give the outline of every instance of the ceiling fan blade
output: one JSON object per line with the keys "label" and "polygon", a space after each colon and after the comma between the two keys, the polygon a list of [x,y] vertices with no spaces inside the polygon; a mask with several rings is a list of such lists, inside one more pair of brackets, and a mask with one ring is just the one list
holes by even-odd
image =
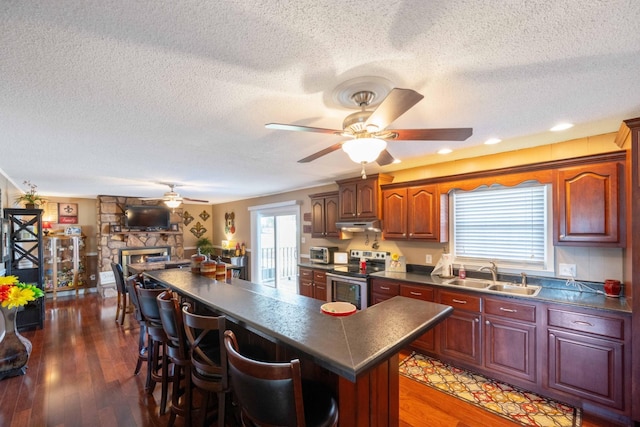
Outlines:
{"label": "ceiling fan blade", "polygon": [[335,144],[331,146],[313,154],[298,161],[300,163],[305,163],[310,162],[325,155],[333,152],[340,149],[343,145],[344,141]]}
{"label": "ceiling fan blade", "polygon": [[195,202],[200,203],[210,203],[207,200],[193,199],[194,198],[182,197],[183,201]]}
{"label": "ceiling fan blade", "polygon": [[442,128],[440,129],[389,129],[384,132],[396,133],[397,135],[393,140],[418,140],[427,141],[431,140],[452,141],[464,141],[472,135],[473,129],[471,128]]}
{"label": "ceiling fan blade", "polygon": [[380,154],[376,160],[376,161],[380,166],[384,166],[392,163],[396,160],[395,159],[385,148]]}
{"label": "ceiling fan blade", "polygon": [[269,129],[292,131],[313,132],[327,134],[333,134],[340,135],[344,132],[342,130],[338,130],[322,128],[295,125],[274,123],[269,123],[264,126]]}
{"label": "ceiling fan blade", "polygon": [[365,128],[371,125],[377,126],[378,130],[382,130],[407,111],[424,97],[417,92],[409,89],[394,88],[387,96],[370,116],[365,123]]}
{"label": "ceiling fan blade", "polygon": [[143,201],[159,200],[163,200],[163,197],[155,197],[153,198],[138,198]]}

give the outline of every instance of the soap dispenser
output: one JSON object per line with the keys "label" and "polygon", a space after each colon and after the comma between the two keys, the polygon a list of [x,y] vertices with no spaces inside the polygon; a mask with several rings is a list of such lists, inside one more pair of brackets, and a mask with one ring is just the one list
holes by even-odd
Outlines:
{"label": "soap dispenser", "polygon": [[461,279],[465,279],[466,277],[466,271],[464,265],[461,264],[460,268],[459,269],[459,278]]}

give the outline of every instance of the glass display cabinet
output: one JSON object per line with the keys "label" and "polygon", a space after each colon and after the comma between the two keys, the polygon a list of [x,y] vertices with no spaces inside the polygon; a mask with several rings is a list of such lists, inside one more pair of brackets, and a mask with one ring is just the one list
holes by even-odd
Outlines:
{"label": "glass display cabinet", "polygon": [[48,236],[44,237],[44,285],[46,293],[52,293],[55,300],[59,291],[75,290],[76,297],[78,294],[78,290],[86,285],[84,261],[85,255],[85,247],[84,236]]}

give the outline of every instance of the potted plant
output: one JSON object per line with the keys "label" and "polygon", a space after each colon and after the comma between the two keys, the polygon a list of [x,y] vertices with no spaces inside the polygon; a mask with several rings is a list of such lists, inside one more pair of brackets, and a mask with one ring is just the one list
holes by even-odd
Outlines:
{"label": "potted plant", "polygon": [[214,249],[212,244],[209,238],[205,237],[200,237],[196,242],[196,247],[201,254],[204,255],[209,255],[212,253]]}
{"label": "potted plant", "polygon": [[37,194],[37,186],[30,183],[30,181],[24,181],[24,184],[29,187],[29,191],[22,195],[16,198],[16,203],[25,203],[25,208],[30,209],[36,208],[38,205],[46,203],[46,200],[41,196]]}

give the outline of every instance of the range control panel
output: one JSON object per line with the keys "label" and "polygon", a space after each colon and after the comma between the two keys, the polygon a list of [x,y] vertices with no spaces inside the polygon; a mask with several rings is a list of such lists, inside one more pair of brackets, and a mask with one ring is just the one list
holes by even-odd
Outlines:
{"label": "range control panel", "polygon": [[357,250],[350,250],[350,257],[355,259],[378,260],[385,260],[391,254],[388,252],[377,251]]}

